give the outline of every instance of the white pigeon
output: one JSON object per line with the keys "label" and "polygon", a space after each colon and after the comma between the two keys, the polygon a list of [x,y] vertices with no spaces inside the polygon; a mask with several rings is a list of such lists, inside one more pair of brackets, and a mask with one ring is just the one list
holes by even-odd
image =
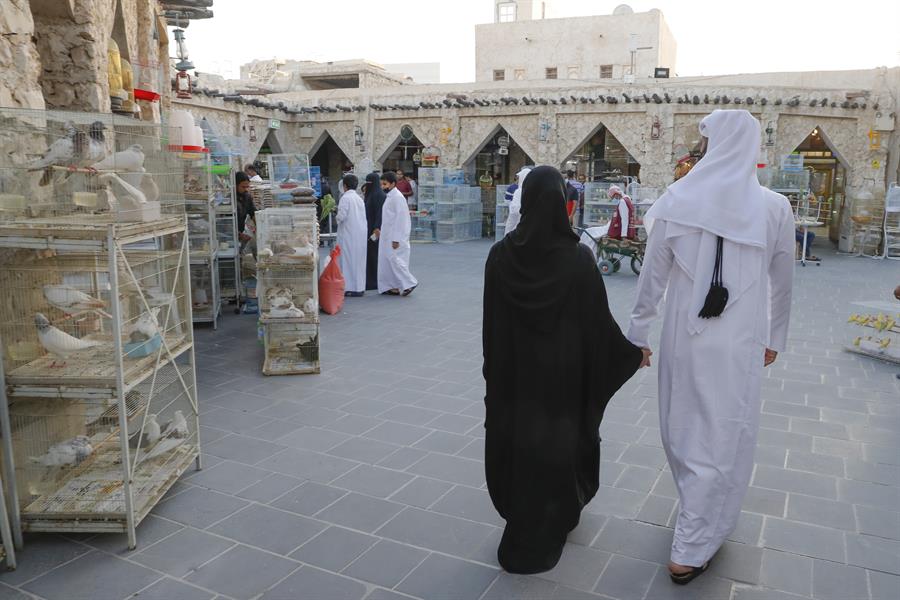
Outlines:
{"label": "white pigeon", "polygon": [[[38,337],[41,344],[47,351],[55,356],[64,360],[69,356],[78,352],[97,346],[101,345],[101,342],[81,339],[72,336],[52,326],[46,316],[40,313],[35,313],[35,322],[38,332]],[[51,367],[64,365],[56,365],[55,359]]]}
{"label": "white pigeon", "polygon": [[50,183],[53,173],[51,166],[75,166],[79,158],[83,156],[89,146],[89,139],[87,135],[77,130],[72,122],[65,123],[66,136],[55,140],[48,148],[44,155],[27,166],[28,171],[44,171],[39,184],[45,186]]}
{"label": "white pigeon", "polygon": [[156,443],[161,438],[161,428],[158,422],[156,414],[149,414],[146,419],[143,429],[143,435],[139,427],[129,438],[129,446],[133,448],[146,448]]}
{"label": "white pigeon", "polygon": [[315,300],[310,297],[303,303],[302,310],[307,314],[314,314],[317,312],[318,306]]}
{"label": "white pigeon", "polygon": [[302,319],[305,315],[303,311],[298,308],[292,303],[285,307],[271,307],[269,314],[270,316],[276,318],[297,318]]}
{"label": "white pigeon", "polygon": [[159,326],[158,319],[160,308],[159,306],[151,308],[150,312],[142,313],[140,317],[133,324],[130,329],[129,334],[133,341],[145,341],[151,339],[159,333]]}
{"label": "white pigeon", "polygon": [[106,317],[111,319],[110,315],[102,310],[107,305],[104,301],[93,297],[78,289],[72,286],[61,284],[48,284],[43,287],[44,296],[51,305],[69,315],[74,315],[91,311],[96,311]]}
{"label": "white pigeon", "polygon": [[126,149],[107,156],[101,160],[91,165],[91,168],[97,171],[136,172],[142,172],[145,157],[142,147],[138,144],[133,144]]}
{"label": "white pigeon", "polygon": [[124,180],[114,173],[105,173],[99,176],[99,181],[104,184],[111,185],[114,189],[117,200],[120,205],[127,205],[144,204],[147,202],[146,197],[142,191]]}
{"label": "white pigeon", "polygon": [[42,457],[29,457],[30,461],[46,467],[58,467],[79,464],[93,453],[93,448],[88,437],[84,436],[76,436],[75,438],[53,445],[48,450]]}
{"label": "white pigeon", "polygon": [[159,200],[160,194],[159,189],[152,176],[144,174],[141,179],[139,187],[144,194],[148,202],[154,202]]}
{"label": "white pigeon", "polygon": [[188,424],[181,410],[176,410],[173,415],[173,418],[162,427],[162,437],[165,438],[169,437],[178,438],[187,438],[189,434]]}

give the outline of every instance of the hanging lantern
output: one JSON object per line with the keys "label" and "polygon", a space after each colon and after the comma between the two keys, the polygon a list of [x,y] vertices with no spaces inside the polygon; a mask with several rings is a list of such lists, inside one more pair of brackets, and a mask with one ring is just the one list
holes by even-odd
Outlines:
{"label": "hanging lantern", "polygon": [[652,140],[659,140],[661,135],[661,123],[658,117],[654,117],[651,127],[651,132],[650,136]]}
{"label": "hanging lantern", "polygon": [[417,151],[413,154],[412,159],[413,163],[417,166],[421,164],[422,160],[422,153],[419,151]]}
{"label": "hanging lantern", "polygon": [[257,134],[256,130],[255,125],[251,124],[248,129],[249,141],[253,142],[257,141]]}
{"label": "hanging lantern", "polygon": [[175,85],[176,93],[176,97],[180,99],[190,99],[192,96],[192,85],[190,77],[186,71],[177,71]]}
{"label": "hanging lantern", "polygon": [[354,145],[358,147],[363,145],[364,132],[360,126],[354,126]]}
{"label": "hanging lantern", "polygon": [[869,150],[878,150],[881,146],[881,133],[871,128],[867,136],[869,139]]}
{"label": "hanging lantern", "polygon": [[771,147],[775,145],[774,138],[774,134],[775,130],[774,129],[773,124],[770,120],[767,125],[765,132],[767,136],[766,146]]}

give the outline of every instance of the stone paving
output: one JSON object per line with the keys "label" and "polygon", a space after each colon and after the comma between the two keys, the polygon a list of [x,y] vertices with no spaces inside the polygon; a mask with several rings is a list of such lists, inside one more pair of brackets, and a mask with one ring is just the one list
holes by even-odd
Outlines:
{"label": "stone paving", "polygon": [[[0,599],[92,600],[329,599],[353,600],[530,598],[568,600],[596,598],[627,600],[678,598],[751,600],[800,598],[888,600],[900,597],[900,390],[895,367],[841,352],[851,300],[889,300],[900,275],[896,263],[828,255],[823,266],[797,270],[790,348],[766,374],[757,466],[738,527],[708,573],[686,588],[671,585],[665,573],[677,496],[658,437],[655,370],[643,370],[612,400],[602,426],[601,490],[585,511],[555,570],[537,577],[511,576],[500,571],[494,554],[502,529],[484,486],[480,328],[482,263],[490,244],[473,242],[454,246],[414,246],[412,265],[422,285],[410,298],[369,297],[348,300],[343,315],[322,318],[322,376],[263,378],[253,316],[227,316],[218,331],[197,330],[204,470],[187,474],[138,529],[139,548],[129,553],[123,535],[27,536],[18,570],[0,575]],[[624,272],[606,279],[615,317],[624,324],[637,277]]]}

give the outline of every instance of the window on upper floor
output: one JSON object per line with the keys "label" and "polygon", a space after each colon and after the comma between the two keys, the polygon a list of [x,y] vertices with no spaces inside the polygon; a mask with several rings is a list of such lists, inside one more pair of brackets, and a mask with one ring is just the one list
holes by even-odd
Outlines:
{"label": "window on upper floor", "polygon": [[579,79],[581,75],[581,68],[578,66],[569,66],[567,69],[567,79]]}
{"label": "window on upper floor", "polygon": [[548,79],[556,79],[558,78],[558,74],[557,69],[556,67],[549,67],[545,69],[545,78]]}
{"label": "window on upper floor", "polygon": [[613,65],[600,65],[600,79],[610,78],[614,77],[613,76]]}
{"label": "window on upper floor", "polygon": [[505,70],[501,69],[497,69],[493,70],[493,80],[496,81],[504,81],[505,79]]}
{"label": "window on upper floor", "polygon": [[525,69],[515,69],[514,72],[514,80],[519,81],[525,80]]}
{"label": "window on upper floor", "polygon": [[498,22],[503,23],[516,21],[517,17],[517,6],[515,2],[508,2],[504,3],[498,4]]}

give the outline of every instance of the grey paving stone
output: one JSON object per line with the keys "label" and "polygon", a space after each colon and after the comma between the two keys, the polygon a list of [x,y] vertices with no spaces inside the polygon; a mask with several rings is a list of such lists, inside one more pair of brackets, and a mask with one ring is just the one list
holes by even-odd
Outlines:
{"label": "grey paving stone", "polygon": [[0,584],[0,600],[33,600],[37,597],[1,583]]}
{"label": "grey paving stone", "polygon": [[398,449],[400,446],[394,444],[390,444],[370,439],[357,437],[352,438],[341,444],[329,450],[329,454],[340,457],[370,464],[374,464],[383,459]]}
{"label": "grey paving stone", "polygon": [[622,475],[629,466],[622,463],[601,460],[600,467],[600,476],[599,481],[601,485],[614,486],[616,482]]}
{"label": "grey paving stone", "polygon": [[371,592],[364,600],[408,600],[413,597],[387,590],[383,588],[376,587]]}
{"label": "grey paving stone", "polygon": [[284,446],[246,436],[236,435],[232,435],[203,446],[203,452],[222,458],[253,465],[284,450]]}
{"label": "grey paving stone", "polygon": [[237,511],[246,506],[247,502],[235,497],[195,487],[181,493],[166,501],[159,504],[153,509],[152,513],[180,523],[203,529]]}
{"label": "grey paving stone", "polygon": [[433,431],[417,442],[414,447],[422,450],[447,454],[455,454],[460,451],[472,441],[471,437],[456,434],[443,431]]}
{"label": "grey paving stone", "polygon": [[376,543],[378,538],[339,527],[330,527],[306,543],[290,555],[291,558],[332,571],[339,572]]}
{"label": "grey paving stone", "polygon": [[726,599],[731,596],[733,585],[731,581],[716,577],[709,573],[696,579],[687,586],[673,585],[669,577],[667,569],[661,568],[653,578],[647,595],[647,599],[658,600],[694,600],[699,598],[720,599]]}
{"label": "grey paving stone", "polygon": [[[875,463],[854,459],[847,459],[847,478],[898,487],[900,484],[900,466],[891,464]],[[900,437],[900,431],[897,436]]]}
{"label": "grey paving stone", "polygon": [[857,505],[856,504],[855,509],[857,524],[859,533],[881,537],[896,540],[900,540],[900,513],[892,511]]}
{"label": "grey paving stone", "polygon": [[764,586],[803,596],[810,596],[812,592],[812,581],[813,559],[795,554],[786,552],[764,549],[762,555],[762,566],[760,584]]}
{"label": "grey paving stone", "polygon": [[150,585],[161,577],[158,573],[105,553],[94,551],[80,557],[41,576],[22,586],[25,591],[35,594],[47,600],[120,600]]}
{"label": "grey paving stone", "polygon": [[645,499],[645,494],[628,490],[600,485],[597,494],[585,508],[588,512],[625,518],[635,518],[639,512]]}
{"label": "grey paving stone", "polygon": [[475,427],[483,423],[483,418],[472,417],[459,414],[447,414],[445,413],[427,423],[427,427],[452,433],[463,434]]}
{"label": "grey paving stone", "polygon": [[299,563],[259,550],[239,545],[184,578],[189,582],[239,600],[249,600],[261,594],[298,568]]}
{"label": "grey paving stone", "polygon": [[382,540],[363,554],[342,571],[345,575],[391,588],[399,582],[428,556],[428,552],[406,545],[387,540]]}
{"label": "grey paving stone", "polygon": [[464,486],[456,486],[437,501],[429,510],[497,526],[504,526],[505,522],[499,515],[493,505],[487,491]]}
{"label": "grey paving stone", "polygon": [[209,600],[213,598],[215,594],[167,577],[160,580],[149,587],[141,591],[135,596],[135,600]]}
{"label": "grey paving stone", "polygon": [[856,531],[856,524],[851,504],[796,494],[789,494],[786,518],[827,527],[852,531]]}
{"label": "grey paving stone", "polygon": [[451,516],[434,513],[414,508],[406,508],[377,531],[377,535],[416,546],[463,557],[472,549],[483,543],[494,529],[478,523]]}
{"label": "grey paving stone", "polygon": [[428,453],[424,451],[408,447],[402,447],[400,448],[377,463],[378,466],[399,470],[405,470],[423,459]]}
{"label": "grey paving stone", "polygon": [[837,564],[814,559],[813,570],[813,594],[815,598],[823,600],[845,600],[868,597],[867,573],[864,569]]}
{"label": "grey paving stone", "polygon": [[[136,532],[138,545],[135,551],[139,551],[183,528],[183,525],[149,514],[139,525]],[[88,538],[83,542],[97,549],[113,554],[123,556],[132,554],[134,551],[128,549],[127,533],[112,534],[98,534]],[[26,539],[26,548],[30,545]]]}
{"label": "grey paving stone", "polygon": [[900,592],[900,577],[875,571],[868,571],[871,600],[895,600]]}
{"label": "grey paving stone", "polygon": [[262,468],[302,479],[307,479],[323,483],[327,483],[348,472],[357,466],[356,462],[327,454],[323,454],[301,449],[289,448],[282,452],[260,462],[256,465]]}
{"label": "grey paving stone", "polygon": [[276,443],[285,446],[321,452],[325,452],[330,449],[346,441],[352,437],[348,434],[338,432],[325,429],[308,426],[303,426],[275,440]]}
{"label": "grey paving stone", "polygon": [[372,417],[376,417],[388,410],[394,405],[391,403],[368,398],[354,400],[350,397],[351,402],[340,406],[341,410],[348,413]]}
{"label": "grey paving stone", "polygon": [[580,590],[592,591],[612,555],[607,552],[598,550],[585,546],[568,543],[564,547],[562,555],[558,563],[552,570],[539,574],[539,577]]}
{"label": "grey paving stone", "polygon": [[605,525],[607,520],[606,516],[591,514],[583,511],[580,517],[578,526],[569,533],[567,540],[569,543],[590,546],[593,541]]}
{"label": "grey paving stone", "polygon": [[753,478],[753,486],[833,499],[837,499],[837,480],[833,477],[803,472],[781,469],[774,467],[758,466]]}
{"label": "grey paving stone", "polygon": [[847,431],[847,427],[841,424],[829,423],[796,418],[791,418],[791,431],[808,435],[819,437],[848,440],[849,436]]}
{"label": "grey paving stone", "polygon": [[212,467],[196,472],[192,472],[184,479],[195,485],[200,486],[233,495],[246,487],[259,482],[270,475],[270,472],[259,468],[227,460],[225,460]]}
{"label": "grey paving stone", "polygon": [[557,587],[555,583],[535,577],[511,574],[505,572],[501,572],[485,593],[481,600],[508,600],[512,599],[523,600],[545,600],[552,597]]}
{"label": "grey paving stone", "polygon": [[286,400],[281,400],[273,402],[269,400],[266,407],[255,412],[255,414],[275,419],[287,419],[295,416],[309,407],[301,402]]}
{"label": "grey paving stone", "polygon": [[900,452],[896,448],[862,443],[863,450],[862,456],[866,461],[896,465],[900,464]]}
{"label": "grey paving stone", "polygon": [[717,553],[710,569],[710,574],[742,583],[758,584],[760,580],[762,557],[762,548],[745,544],[730,542],[726,541]]}
{"label": "grey paving stone", "polygon": [[449,455],[430,453],[406,470],[409,472],[453,483],[468,485],[474,487],[479,487],[485,482],[484,467],[482,463]]}
{"label": "grey paving stone", "polygon": [[865,535],[847,534],[847,560],[849,564],[894,574],[900,575],[900,541]]}
{"label": "grey paving stone", "polygon": [[294,416],[288,420],[303,425],[307,425],[321,427],[330,427],[340,419],[346,416],[346,413],[337,410],[313,406],[310,407]]}
{"label": "grey paving stone", "polygon": [[656,573],[661,567],[657,564],[623,556],[613,555],[595,588],[594,591],[609,597],[621,600],[643,600]]}
{"label": "grey paving stone", "polygon": [[734,531],[729,535],[728,540],[753,546],[757,545],[761,534],[764,519],[762,515],[743,511],[740,515]]}
{"label": "grey paving stone", "polygon": [[422,508],[428,508],[452,488],[453,484],[437,480],[421,477],[417,477],[391,496],[390,500],[411,506]]}
{"label": "grey paving stone", "polygon": [[13,586],[17,586],[91,551],[90,547],[76,543],[61,537],[44,534],[26,536],[24,549],[16,550],[17,568],[13,571],[0,568],[0,582]]}
{"label": "grey paving stone", "polygon": [[364,584],[337,574],[311,567],[303,567],[267,591],[259,600],[325,600],[329,599],[352,600],[359,600],[365,596],[368,590]]}
{"label": "grey paving stone", "polygon": [[272,474],[256,483],[254,483],[236,493],[237,497],[262,503],[269,503],[284,494],[300,486],[303,482],[303,480],[291,477],[281,474]]}
{"label": "grey paving stone", "polygon": [[303,515],[311,516],[328,506],[347,494],[345,490],[313,482],[307,482],[302,485],[291,490],[270,503],[274,507]]}
{"label": "grey paving stone", "polygon": [[498,570],[474,563],[433,553],[418,566],[397,586],[397,590],[415,596],[433,598],[437,600],[478,600],[498,575]]}
{"label": "grey paving stone", "polygon": [[802,597],[792,594],[770,589],[738,587],[734,591],[733,600],[801,600]]}
{"label": "grey paving stone", "polygon": [[319,425],[322,428],[352,435],[360,435],[370,430],[384,422],[382,419],[357,415],[344,415],[336,419]]}
{"label": "grey paving stone", "polygon": [[456,455],[458,456],[479,461],[484,461],[485,445],[485,440],[481,437],[480,439],[476,439],[471,442]]}
{"label": "grey paving stone", "polygon": [[766,413],[761,413],[759,416],[759,421],[760,427],[765,428],[770,430],[789,431],[790,427],[790,418],[786,416]]}
{"label": "grey paving stone", "polygon": [[610,440],[633,444],[637,443],[645,432],[645,428],[636,426],[614,423],[602,422],[600,429],[600,435],[603,440]]}
{"label": "grey paving stone", "polygon": [[636,520],[655,525],[666,526],[669,522],[671,516],[677,502],[674,498],[668,498],[660,496],[648,495],[641,509],[636,518]]}
{"label": "grey paving stone", "polygon": [[308,518],[266,506],[254,504],[209,528],[208,531],[260,548],[279,554],[286,555],[325,529],[323,524]]}
{"label": "grey paving stone", "polygon": [[364,433],[365,437],[397,445],[411,445],[427,436],[432,430],[405,423],[401,423],[392,421],[387,421]]}
{"label": "grey paving stone", "polygon": [[790,449],[803,450],[808,452],[812,450],[812,445],[813,439],[811,435],[760,428],[758,436],[758,444],[764,446],[773,446]]}
{"label": "grey paving stone", "polygon": [[844,461],[839,457],[803,452],[804,451],[789,450],[786,466],[790,470],[799,470],[824,475],[840,477],[844,477],[845,472],[844,465]]}
{"label": "grey paving stone", "polygon": [[784,468],[786,459],[787,449],[770,446],[758,446],[755,451],[754,456],[754,460],[756,464],[775,466],[780,468]]}
{"label": "grey paving stone", "polygon": [[315,515],[317,519],[370,533],[376,530],[402,510],[403,505],[355,493],[350,493]]}
{"label": "grey paving stone", "polygon": [[182,577],[232,547],[236,543],[192,528],[185,528],[159,542],[132,556],[132,560],[150,568],[160,571],[178,578]]}
{"label": "grey paving stone", "polygon": [[221,408],[209,412],[203,416],[203,421],[205,426],[214,428],[239,434],[245,434],[255,428],[270,422],[272,418]]}
{"label": "grey paving stone", "polygon": [[842,533],[836,530],[768,517],[764,526],[763,539],[765,546],[769,548],[836,562],[844,562],[845,558],[844,543],[844,537]]}
{"label": "grey paving stone", "polygon": [[822,454],[834,456],[842,458],[861,458],[863,454],[861,442],[816,437],[813,441],[813,453]]}
{"label": "grey paving stone", "polygon": [[779,402],[772,400],[763,401],[762,412],[792,417],[799,417],[807,419],[818,420],[821,415],[821,409],[815,407]]}
{"label": "grey paving stone", "polygon": [[633,521],[615,518],[610,518],[604,528],[593,543],[593,547],[606,551],[612,554],[619,554],[659,564],[668,564],[673,533],[670,529]]}
{"label": "grey paving stone", "polygon": [[376,497],[385,498],[393,494],[412,480],[413,476],[393,470],[362,464],[332,482],[334,486]]}
{"label": "grey paving stone", "polygon": [[653,487],[659,475],[659,470],[649,468],[629,465],[619,478],[615,482],[614,487],[625,489],[637,492],[646,493]]}
{"label": "grey paving stone", "polygon": [[651,491],[653,495],[671,498],[678,498],[678,493],[671,473],[667,471],[661,473],[659,478]]}
{"label": "grey paving stone", "polygon": [[275,420],[250,430],[246,435],[250,437],[267,441],[273,442],[279,438],[298,429],[303,426],[292,421],[282,420]]}
{"label": "grey paving stone", "polygon": [[840,479],[838,483],[838,499],[845,502],[890,510],[896,510],[900,503],[900,487],[894,487],[854,480]]}

